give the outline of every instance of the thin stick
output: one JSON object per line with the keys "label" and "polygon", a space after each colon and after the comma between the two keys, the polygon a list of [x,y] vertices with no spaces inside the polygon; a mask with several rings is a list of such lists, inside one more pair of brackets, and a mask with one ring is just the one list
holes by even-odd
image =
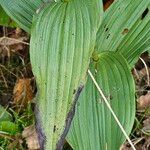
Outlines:
{"label": "thin stick", "polygon": [[129,143],[133,149],[134,150],[136,150],[132,142],[128,136],[126,132],[118,119],[111,107],[107,99],[103,93],[97,82],[92,74],[90,70],[88,70],[88,73],[93,81],[100,94],[104,100],[104,101],[112,114],[118,125],[125,136]]}
{"label": "thin stick", "polygon": [[145,69],[146,69],[147,77],[147,81],[148,87],[150,85],[150,81],[149,72],[146,62],[140,57],[140,59],[144,65]]}
{"label": "thin stick", "polygon": [[[10,40],[16,42],[16,43],[13,44],[21,43],[29,46],[30,44],[26,42],[13,38],[6,37],[5,36],[0,38],[0,42],[5,39],[7,40]],[[6,44],[6,45],[8,45]],[[12,45],[14,45],[12,44]],[[9,44],[10,45],[10,44]]]}

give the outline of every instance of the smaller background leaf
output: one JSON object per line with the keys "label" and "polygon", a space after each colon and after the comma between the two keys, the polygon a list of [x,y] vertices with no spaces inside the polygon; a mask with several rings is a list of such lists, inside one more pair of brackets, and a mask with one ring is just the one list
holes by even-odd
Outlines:
{"label": "smaller background leaf", "polygon": [[43,5],[43,1],[41,0],[33,0],[35,1],[31,0],[2,0],[1,3],[2,8],[3,8],[8,15],[18,24],[20,28],[24,29],[25,31],[30,32],[32,22],[32,18],[35,13],[36,13],[37,9],[38,9]]}
{"label": "smaller background leaf", "polygon": [[3,121],[12,121],[12,117],[10,113],[8,113],[6,109],[0,105],[0,122]]}
{"label": "smaller background leaf", "polygon": [[12,135],[16,135],[14,134],[19,133],[19,129],[17,125],[9,121],[1,121],[0,124],[0,134],[1,132],[4,133]]}
{"label": "smaller background leaf", "polygon": [[0,5],[0,25],[10,27],[17,27],[17,25],[5,12]]}

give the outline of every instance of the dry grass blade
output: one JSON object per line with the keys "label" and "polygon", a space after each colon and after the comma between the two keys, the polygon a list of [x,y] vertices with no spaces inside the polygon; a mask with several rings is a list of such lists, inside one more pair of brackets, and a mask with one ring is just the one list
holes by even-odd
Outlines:
{"label": "dry grass blade", "polygon": [[145,61],[143,61],[145,60],[140,57],[140,59],[144,65],[144,66],[146,70],[147,78],[147,83],[149,87],[150,84],[150,77],[148,67]]}

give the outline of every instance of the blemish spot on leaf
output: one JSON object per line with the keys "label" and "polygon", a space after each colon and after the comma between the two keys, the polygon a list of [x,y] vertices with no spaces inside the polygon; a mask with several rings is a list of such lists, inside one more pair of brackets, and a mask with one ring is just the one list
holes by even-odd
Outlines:
{"label": "blemish spot on leaf", "polygon": [[73,94],[77,93],[76,92],[76,90],[74,88]]}
{"label": "blemish spot on leaf", "polygon": [[107,40],[110,36],[110,35],[109,33],[106,38]]}
{"label": "blemish spot on leaf", "polygon": [[106,31],[107,33],[108,29],[107,27],[105,31]]}
{"label": "blemish spot on leaf", "polygon": [[56,131],[56,125],[54,125],[53,133],[54,132]]}
{"label": "blemish spot on leaf", "polygon": [[129,31],[129,29],[125,28],[122,33],[124,35],[128,33]]}
{"label": "blemish spot on leaf", "polygon": [[113,99],[113,96],[110,94],[104,96],[107,98],[108,102],[109,101]]}
{"label": "blemish spot on leaf", "polygon": [[111,94],[109,98],[110,98],[111,101],[113,98],[113,96]]}
{"label": "blemish spot on leaf", "polygon": [[142,14],[141,20],[143,20],[146,16],[148,14],[149,10],[147,7]]}

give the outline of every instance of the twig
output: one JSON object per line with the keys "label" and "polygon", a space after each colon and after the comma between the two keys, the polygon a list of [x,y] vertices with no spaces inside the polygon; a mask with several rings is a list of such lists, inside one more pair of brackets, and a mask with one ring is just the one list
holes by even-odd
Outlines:
{"label": "twig", "polygon": [[136,69],[137,68],[133,68],[133,71],[135,72],[133,72],[137,79],[138,79],[139,81],[140,77]]}
{"label": "twig", "polygon": [[9,69],[8,69],[4,66],[0,64],[0,67],[4,69],[8,72],[13,75],[17,78],[17,74],[16,76],[13,72],[9,71]]}
{"label": "twig", "polygon": [[149,87],[150,84],[150,80],[149,71],[146,63],[140,56],[140,59],[144,65],[144,66],[146,70],[147,78],[147,83]]}
{"label": "twig", "polygon": [[136,145],[141,141],[145,138],[144,137],[140,137],[140,138],[135,139],[134,143],[133,141],[134,145]]}
{"label": "twig", "polygon": [[123,133],[131,146],[133,150],[136,150],[132,142],[128,136],[126,132],[118,119],[116,115],[112,109],[107,99],[103,93],[97,82],[92,74],[90,70],[88,70],[88,73],[90,76],[97,89],[102,97],[105,103],[109,109],[117,123]]}
{"label": "twig", "polygon": [[14,140],[14,139],[10,137],[10,136],[5,134],[5,133],[0,132],[0,137],[9,139],[10,140]]}
{"label": "twig", "polygon": [[1,77],[2,77],[6,88],[8,89],[8,85],[3,73],[2,69],[0,68]]}
{"label": "twig", "polygon": [[[9,45],[18,44],[16,43],[21,43],[29,46],[30,44],[26,42],[13,38],[7,37],[3,36],[5,37],[1,37],[0,40],[1,43],[3,40],[8,40],[16,42],[12,44],[9,43]],[[3,45],[2,43],[1,45]],[[6,43],[6,45],[7,45],[7,44]]]}

